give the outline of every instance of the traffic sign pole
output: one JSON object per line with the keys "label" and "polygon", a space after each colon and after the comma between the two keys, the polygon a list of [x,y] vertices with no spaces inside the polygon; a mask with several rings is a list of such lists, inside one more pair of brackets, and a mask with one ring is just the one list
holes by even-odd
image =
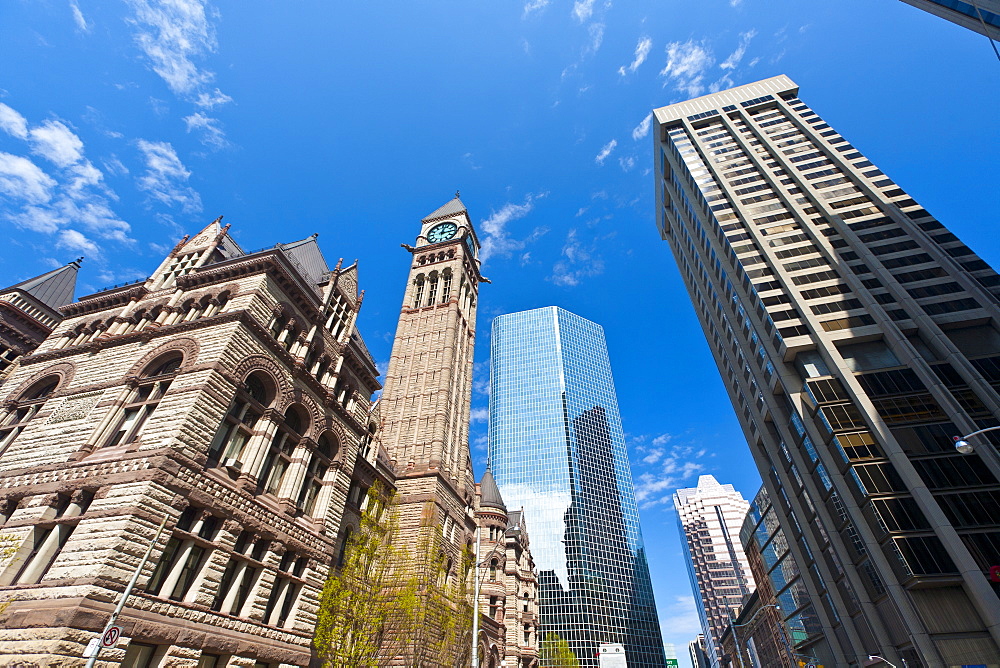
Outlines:
{"label": "traffic sign pole", "polygon": [[94,668],[103,645],[106,640],[114,640],[107,646],[112,646],[117,643],[122,629],[115,626],[115,622],[123,609],[140,575],[142,570],[149,558],[153,549],[158,542],[170,514],[164,516],[155,536],[149,545],[143,557],[137,566],[116,607],[101,633],[101,642],[89,657],[86,668]]}

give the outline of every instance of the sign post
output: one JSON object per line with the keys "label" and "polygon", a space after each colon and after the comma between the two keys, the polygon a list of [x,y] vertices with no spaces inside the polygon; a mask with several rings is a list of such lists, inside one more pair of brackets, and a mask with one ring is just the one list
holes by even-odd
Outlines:
{"label": "sign post", "polygon": [[154,537],[136,568],[117,605],[102,632],[99,642],[95,647],[94,641],[99,639],[92,639],[85,650],[84,656],[89,658],[85,668],[93,668],[96,664],[100,652],[103,647],[114,647],[120,638],[122,629],[114,624],[124,607],[153,549],[158,542],[169,516],[165,515]]}

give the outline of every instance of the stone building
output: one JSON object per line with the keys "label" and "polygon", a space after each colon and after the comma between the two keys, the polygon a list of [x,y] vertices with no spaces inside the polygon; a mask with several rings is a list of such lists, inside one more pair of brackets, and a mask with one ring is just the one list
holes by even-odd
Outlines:
{"label": "stone building", "polygon": [[314,237],[246,254],[216,220],[193,238],[182,240],[147,281],[95,293],[60,309],[61,322],[35,352],[24,357],[4,386],[0,438],[7,446],[0,458],[0,537],[11,547],[0,563],[0,597],[12,601],[0,622],[0,664],[81,665],[84,646],[104,625],[162,519],[167,525],[119,621],[124,633],[117,646],[101,653],[102,665],[271,668],[308,665],[319,591],[358,511],[359,491],[378,477],[391,478],[388,459],[377,443],[378,410],[369,399],[379,387],[375,365],[354,325],[362,301],[356,265],[328,267]]}
{"label": "stone building", "polygon": [[[397,540],[415,546],[439,539],[446,582],[467,582],[459,571],[472,553],[472,541],[476,526],[473,509],[475,489],[468,438],[478,286],[483,279],[478,258],[479,244],[466,208],[457,196],[422,219],[415,246],[402,245],[413,256],[380,405],[384,424],[382,438],[395,469],[399,516]],[[451,595],[450,604],[456,610],[464,594]]]}
{"label": "stone building", "polygon": [[528,534],[523,511],[508,511],[491,472],[488,468],[477,488],[476,520],[479,526],[480,578],[479,608],[483,613],[481,620],[482,633],[479,642],[479,665],[483,668],[496,668],[502,664],[508,668],[535,668],[538,664],[538,648],[537,627],[538,621],[537,580],[534,561],[530,553]]}
{"label": "stone building", "polygon": [[0,384],[12,374],[19,358],[35,349],[63,319],[58,309],[73,300],[78,269],[83,257],[61,267],[9,287],[0,291]]}

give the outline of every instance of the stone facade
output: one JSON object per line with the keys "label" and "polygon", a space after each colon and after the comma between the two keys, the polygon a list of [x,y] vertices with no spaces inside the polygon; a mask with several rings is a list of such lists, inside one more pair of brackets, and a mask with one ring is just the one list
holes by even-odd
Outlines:
{"label": "stone facade", "polygon": [[415,246],[404,245],[412,260],[381,402],[384,444],[395,467],[399,506],[399,532],[396,539],[408,545],[419,545],[440,535],[446,563],[457,569],[471,551],[476,522],[472,511],[475,489],[468,438],[478,285],[484,280],[479,271],[478,241],[466,209],[457,196],[422,220]]}
{"label": "stone facade", "polygon": [[491,473],[488,469],[477,489],[476,519],[479,526],[480,578],[479,606],[482,632],[479,639],[479,664],[481,668],[536,668],[538,664],[538,629],[537,576],[534,561],[531,555],[528,534],[523,510],[507,512]]}
{"label": "stone facade", "polygon": [[391,482],[390,462],[378,439],[379,410],[369,399],[379,387],[376,368],[353,324],[362,301],[356,266],[328,268],[314,237],[246,255],[216,220],[193,239],[184,239],[147,281],[94,294],[61,309],[62,321],[32,355],[25,356],[5,385],[0,437],[8,444],[0,459],[0,538],[9,548],[0,564],[0,597],[12,601],[0,620],[0,665],[81,666],[84,646],[103,626],[164,517],[167,524],[118,623],[124,635],[116,647],[103,651],[98,665],[270,668],[308,665],[319,592],[358,508],[359,491],[378,478]]}
{"label": "stone facade", "polygon": [[72,302],[78,270],[83,257],[59,268],[0,291],[0,385],[13,373],[20,358],[36,349],[61,321],[63,317],[57,308]]}

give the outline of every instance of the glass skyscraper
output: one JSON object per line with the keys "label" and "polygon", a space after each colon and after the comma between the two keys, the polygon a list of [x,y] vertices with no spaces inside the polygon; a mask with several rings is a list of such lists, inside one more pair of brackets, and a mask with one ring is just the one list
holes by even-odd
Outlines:
{"label": "glass skyscraper", "polygon": [[524,508],[531,535],[531,548],[539,571],[540,639],[553,631],[567,641],[583,667],[597,668],[600,643],[623,643],[629,667],[665,667],[665,657],[642,540],[634,492],[603,329],[598,325],[554,306],[496,317],[492,326],[489,461],[497,483],[509,508]]}

